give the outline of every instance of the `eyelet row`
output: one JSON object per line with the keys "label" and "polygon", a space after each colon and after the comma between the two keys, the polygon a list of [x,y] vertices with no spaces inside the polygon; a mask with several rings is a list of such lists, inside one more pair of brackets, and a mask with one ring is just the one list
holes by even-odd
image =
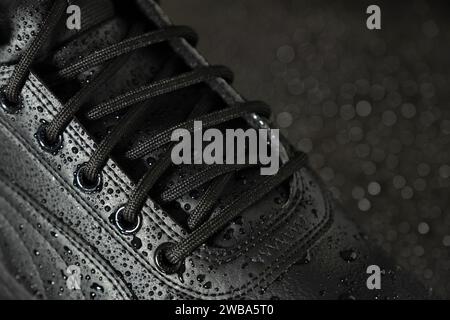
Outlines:
{"label": "eyelet row", "polygon": [[[154,254],[154,260],[155,264],[160,271],[161,272],[169,275],[178,273],[182,271],[184,267],[184,263],[182,261],[176,264],[174,264],[168,261],[164,253],[170,248],[174,246],[175,244],[171,242],[164,242],[157,247]],[[142,220],[141,215],[137,215],[137,221],[133,224],[126,222],[123,216],[123,213],[125,209],[125,206],[122,206],[112,215],[111,220],[116,226],[122,234],[127,235],[132,235],[138,232],[142,224]]]}
{"label": "eyelet row", "polygon": [[[155,250],[154,257],[155,264],[160,271],[161,272],[169,275],[178,273],[183,270],[184,264],[182,261],[176,264],[169,262],[165,256],[165,252],[176,244],[170,242],[164,242]],[[103,179],[101,174],[98,174],[96,181],[92,182],[86,180],[83,173],[86,163],[79,165],[74,173],[74,185],[86,193],[92,193],[100,191],[103,184]],[[35,136],[41,149],[55,156],[63,147],[63,136],[60,134],[55,142],[48,141],[46,133],[47,122],[43,122],[36,132]],[[123,214],[126,206],[121,206],[113,215],[111,220],[122,234],[127,235],[132,235],[137,233],[140,229],[142,225],[142,219],[140,215],[138,215],[136,223],[132,224],[125,221]],[[18,103],[11,103],[5,96],[3,90],[0,90],[0,107],[6,112],[10,114],[16,114],[21,110],[23,105],[22,101]]]}

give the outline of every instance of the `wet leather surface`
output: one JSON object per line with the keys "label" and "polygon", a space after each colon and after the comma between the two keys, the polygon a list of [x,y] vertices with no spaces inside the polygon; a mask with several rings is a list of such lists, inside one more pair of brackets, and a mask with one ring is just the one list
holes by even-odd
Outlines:
{"label": "wet leather surface", "polygon": [[[143,210],[143,226],[136,236],[123,236],[108,219],[112,212],[126,202],[134,186],[114,161],[109,160],[103,171],[104,186],[99,193],[86,194],[73,185],[73,173],[78,165],[88,160],[96,146],[78,122],[73,121],[64,133],[64,148],[55,156],[40,150],[34,135],[43,120],[50,120],[61,107],[60,103],[32,73],[23,90],[23,109],[17,114],[0,113],[1,185],[0,191],[2,226],[7,230],[5,239],[19,239],[14,249],[21,261],[10,258],[12,270],[18,266],[30,266],[33,276],[23,281],[41,297],[48,298],[58,297],[58,287],[64,287],[64,279],[60,275],[67,265],[79,263],[84,273],[94,268],[96,276],[84,282],[82,292],[69,292],[64,298],[89,298],[92,292],[91,287],[95,283],[100,284],[104,291],[95,295],[99,298],[127,298],[134,297],[143,299],[198,298],[315,298],[323,296],[337,299],[336,278],[358,271],[358,276],[352,285],[359,288],[358,294],[364,291],[366,259],[357,259],[350,264],[335,256],[344,244],[361,247],[361,251],[366,250],[366,243],[357,237],[353,243],[349,240],[356,235],[336,227],[330,231],[334,207],[316,177],[307,168],[298,172],[292,182],[295,187],[286,205],[263,224],[257,225],[230,247],[224,249],[205,246],[196,251],[186,262],[186,270],[182,276],[162,274],[155,266],[153,255],[158,245],[168,241],[181,241],[187,233],[149,199]],[[195,50],[187,46],[184,41],[172,41],[172,47],[183,55],[187,63],[193,67],[204,62]],[[145,12],[160,25],[167,23],[150,1],[139,1]],[[231,88],[217,80],[210,83],[225,99],[238,96]],[[391,292],[403,276],[399,275],[391,280],[396,284],[386,288],[385,297],[402,297],[403,293]],[[0,67],[0,87],[6,82],[12,67]],[[309,252],[314,260],[304,268],[295,266]],[[14,61],[15,55],[0,54],[4,61]],[[61,236],[54,238],[51,234],[53,228],[58,229]],[[335,242],[335,246],[327,245],[325,234]],[[58,275],[56,286],[51,284],[53,273]],[[17,231],[22,223],[28,230],[23,233]],[[345,228],[354,229],[350,222],[344,222]],[[413,287],[413,291],[419,296],[424,292]],[[409,283],[402,288],[409,292]],[[322,288],[328,293],[321,295]],[[317,246],[322,249],[311,249]]]}
{"label": "wet leather surface", "polygon": [[[243,241],[240,246],[229,250],[211,249],[200,250],[187,263],[183,281],[176,276],[165,276],[155,269],[153,259],[154,250],[159,244],[171,240],[181,240],[183,231],[162,212],[155,209],[151,203],[143,209],[144,217],[141,230],[136,236],[142,243],[141,250],[135,250],[132,245],[133,237],[124,237],[109,223],[108,219],[111,213],[105,207],[116,208],[125,203],[127,194],[131,189],[128,181],[111,161],[104,170],[104,187],[98,195],[87,195],[73,185],[73,173],[77,164],[82,163],[88,159],[88,151],[92,151],[92,141],[88,140],[80,127],[72,122],[64,136],[64,148],[56,157],[39,149],[34,135],[43,120],[48,120],[50,115],[55,113],[58,103],[34,78],[25,85],[24,98],[24,109],[17,115],[2,117],[3,131],[6,136],[2,139],[2,164],[8,168],[4,173],[8,180],[12,180],[39,202],[43,202],[48,212],[54,215],[62,214],[60,220],[76,229],[76,233],[92,246],[124,276],[126,282],[133,283],[133,289],[139,292],[140,286],[159,279],[165,282],[165,286],[176,288],[194,296],[205,297],[230,297],[234,295],[240,296],[251,290],[266,286],[289,267],[289,259],[297,260],[298,256],[291,254],[299,247],[304,250],[309,246],[308,241],[321,233],[329,218],[329,206],[315,183],[304,174],[303,180],[308,181],[309,186],[298,188],[308,190],[308,194],[301,197],[300,201],[313,204],[303,208],[297,204],[298,198],[293,203],[294,207],[278,214],[282,217],[292,215],[290,222],[281,226],[250,235],[252,241]],[[191,279],[196,279],[200,276],[204,276],[206,281],[200,288],[192,289]],[[239,271],[244,263],[248,264],[247,274]],[[2,69],[1,76],[3,81],[7,78],[9,73]],[[105,233],[99,242],[98,235]],[[123,256],[117,253],[122,252],[127,248]],[[109,195],[111,188],[114,195]],[[73,148],[78,150],[74,155]]]}

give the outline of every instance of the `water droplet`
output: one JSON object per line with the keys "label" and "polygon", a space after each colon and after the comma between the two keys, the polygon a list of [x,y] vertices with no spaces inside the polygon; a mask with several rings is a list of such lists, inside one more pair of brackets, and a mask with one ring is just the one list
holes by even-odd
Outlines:
{"label": "water droplet", "polygon": [[64,250],[70,255],[72,254],[72,250],[66,246],[64,246]]}
{"label": "water droplet", "polygon": [[135,236],[135,238],[134,236],[131,242],[132,246],[136,249],[140,249],[142,247],[142,243],[141,239]]}
{"label": "water droplet", "polygon": [[203,285],[203,288],[208,289],[210,289],[212,286],[211,282],[209,281],[207,282]]}
{"label": "water droplet", "polygon": [[96,283],[93,283],[90,288],[102,293],[104,292],[104,288],[100,285]]}
{"label": "water droplet", "polygon": [[347,262],[352,262],[356,260],[358,256],[357,252],[353,249],[348,249],[350,250],[344,250],[340,252],[340,255],[343,260]]}
{"label": "water droplet", "polygon": [[341,294],[339,297],[339,300],[356,300],[356,297],[352,295],[349,293],[343,293],[345,294]]}
{"label": "water droplet", "polygon": [[309,249],[302,258],[296,263],[294,264],[297,265],[305,265],[310,263],[311,261],[311,255]]}
{"label": "water droplet", "polygon": [[205,275],[198,275],[197,277],[197,281],[201,282],[200,283],[204,281],[205,279]]}

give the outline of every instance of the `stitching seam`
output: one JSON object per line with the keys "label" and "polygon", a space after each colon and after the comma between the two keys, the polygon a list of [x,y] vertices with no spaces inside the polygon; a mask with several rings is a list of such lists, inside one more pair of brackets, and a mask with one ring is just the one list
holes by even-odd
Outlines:
{"label": "stitching seam", "polygon": [[[55,225],[51,220],[54,219],[48,219],[45,215],[39,214],[47,223],[57,226],[56,227],[70,243],[72,245],[78,250],[86,256],[87,260],[97,267],[108,280],[112,283],[114,287],[119,293],[123,298],[131,298],[131,295],[127,291],[126,287],[112,277],[107,269],[107,266],[100,260],[99,262],[91,257],[91,253],[86,250],[77,244],[72,238],[69,234],[71,230],[67,231],[67,227],[59,223]],[[24,191],[15,186],[5,184],[5,186],[24,200],[28,204],[38,213],[41,211],[46,211],[48,210],[38,207],[24,192]],[[0,197],[18,212],[26,221],[32,225],[32,221],[27,217],[21,213],[19,209],[8,199],[0,195]],[[35,230],[45,239],[50,243],[42,233],[39,230]],[[0,170],[0,173],[4,175],[3,170]],[[55,251],[58,252],[56,249],[55,247]]]}

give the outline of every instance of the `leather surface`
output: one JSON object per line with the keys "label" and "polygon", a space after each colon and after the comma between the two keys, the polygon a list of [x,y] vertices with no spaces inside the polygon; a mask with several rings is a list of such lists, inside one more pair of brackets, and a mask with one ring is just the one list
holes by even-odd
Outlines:
{"label": "leather surface", "polygon": [[[109,251],[111,255],[106,257],[125,277],[128,281],[139,284],[145,279],[159,278],[166,280],[166,284],[200,297],[230,297],[234,295],[243,295],[250,290],[264,286],[282,273],[289,266],[287,261],[297,256],[291,256],[291,252],[297,250],[297,246],[304,248],[312,238],[321,233],[330,216],[329,206],[312,180],[307,180],[306,170],[302,181],[308,181],[308,188],[315,190],[292,200],[294,209],[287,205],[287,211],[278,213],[284,219],[291,217],[290,223],[253,233],[251,241],[243,241],[240,246],[230,250],[202,248],[187,263],[183,281],[177,276],[166,276],[155,270],[152,257],[155,249],[160,244],[170,240],[181,241],[184,231],[149,201],[144,210],[143,226],[136,236],[142,243],[140,250],[136,250],[132,244],[134,237],[125,237],[108,222],[111,212],[105,207],[116,208],[126,202],[127,193],[131,190],[129,181],[111,160],[104,172],[104,189],[96,196],[87,195],[73,185],[73,173],[77,165],[87,160],[93,144],[80,127],[73,123],[69,126],[64,137],[64,148],[56,157],[39,149],[34,135],[43,120],[48,120],[60,105],[33,76],[24,89],[24,108],[19,114],[2,118],[1,122],[4,127],[2,131],[2,164],[8,168],[15,166],[15,170],[4,170],[5,178],[13,181],[39,202],[43,202],[48,211],[54,214],[63,213],[61,219],[67,224],[77,229],[77,233],[103,254]],[[205,283],[192,291],[190,280],[197,282],[197,277],[205,277]],[[3,84],[10,73],[3,68],[0,74]],[[299,200],[315,204],[306,208],[297,204]],[[97,235],[103,232],[108,235],[96,243]],[[248,263],[248,273],[241,273],[241,266]],[[114,256],[119,252],[123,251],[127,248],[126,257]],[[274,237],[277,233],[279,238],[274,243]],[[132,260],[124,264],[122,259]],[[283,265],[277,265],[281,259]],[[74,148],[79,150],[74,154]],[[270,223],[263,226],[268,228]]]}
{"label": "leather surface", "polygon": [[[181,241],[187,233],[150,198],[143,210],[143,226],[135,236],[124,236],[108,221],[111,213],[125,203],[133,188],[133,183],[116,163],[110,160],[103,171],[103,189],[96,194],[86,194],[73,185],[73,173],[78,165],[88,160],[95,147],[93,140],[77,121],[73,121],[64,133],[64,148],[56,155],[47,154],[37,144],[35,134],[43,119],[49,121],[61,108],[61,103],[35,75],[31,74],[22,92],[23,110],[13,115],[0,112],[0,147],[1,153],[0,176],[0,213],[2,233],[2,259],[9,262],[8,268],[31,276],[23,277],[22,282],[39,298],[93,298],[115,299],[134,298],[146,299],[197,298],[205,299],[222,298],[337,298],[348,292],[363,298],[381,297],[398,298],[422,297],[426,295],[423,289],[389,263],[381,254],[375,254],[350,222],[344,220],[337,213],[337,222],[333,221],[334,208],[315,175],[305,167],[292,178],[289,199],[278,211],[270,211],[267,220],[261,221],[259,213],[267,208],[269,198],[253,207],[242,235],[222,248],[206,245],[197,250],[186,262],[186,271],[181,275],[166,275],[156,268],[153,257],[156,247],[167,241]],[[381,293],[370,292],[365,286],[367,264],[378,264],[385,269],[387,285]],[[83,280],[81,292],[67,290],[60,272],[74,263],[82,268]],[[173,40],[171,45],[190,67],[206,64],[205,60],[183,40]],[[169,23],[152,1],[138,1],[143,11],[155,24],[162,26]],[[208,83],[226,100],[241,99],[233,89],[219,79]],[[0,50],[0,63],[13,64],[19,54],[9,49],[17,44],[22,51],[28,44],[20,41]],[[0,67],[0,87],[5,85],[14,65]],[[359,256],[352,262],[345,261],[338,252],[350,249],[357,251]],[[351,290],[342,282],[342,278],[351,278],[348,287],[358,288]],[[303,265],[305,255],[312,259]],[[61,236],[53,237],[51,232],[56,232]],[[19,231],[23,224],[25,232]],[[92,287],[104,289],[93,291]]]}

